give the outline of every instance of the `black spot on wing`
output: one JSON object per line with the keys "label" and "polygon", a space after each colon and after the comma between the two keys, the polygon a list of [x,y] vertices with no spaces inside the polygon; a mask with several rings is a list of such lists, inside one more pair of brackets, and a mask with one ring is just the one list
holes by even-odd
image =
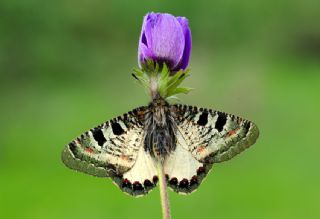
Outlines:
{"label": "black spot on wing", "polygon": [[245,129],[249,130],[251,125],[251,122],[250,121],[246,121],[245,126],[244,124],[245,128]]}
{"label": "black spot on wing", "polygon": [[175,176],[174,178],[170,179],[169,184],[175,186],[179,185],[178,184],[178,180]]}
{"label": "black spot on wing", "polygon": [[76,144],[72,141],[69,145],[70,151],[74,154],[76,150]]}
{"label": "black spot on wing", "polygon": [[146,188],[150,188],[154,187],[154,184],[148,179],[147,178],[144,182],[144,187]]}
{"label": "black spot on wing", "polygon": [[245,131],[245,137],[249,132],[249,130],[251,126],[251,122],[250,121],[246,121],[244,125]]}
{"label": "black spot on wing", "polygon": [[102,131],[100,128],[94,128],[96,129],[92,130],[93,137],[97,142],[99,146],[103,146],[103,145],[106,141],[106,140]]}
{"label": "black spot on wing", "polygon": [[220,133],[223,129],[224,125],[225,125],[227,120],[227,116],[226,114],[222,112],[218,112],[218,116],[215,126],[215,127]]}
{"label": "black spot on wing", "polygon": [[205,126],[207,124],[208,120],[208,112],[203,112],[200,116],[198,121],[197,122],[198,125]]}
{"label": "black spot on wing", "polygon": [[132,189],[132,185],[130,181],[127,179],[123,179],[122,182],[121,187],[124,188],[128,188]]}
{"label": "black spot on wing", "polygon": [[112,130],[114,135],[120,135],[124,133],[124,131],[120,125],[120,124],[116,122],[111,124]]}
{"label": "black spot on wing", "polygon": [[179,184],[179,188],[182,189],[186,189],[187,190],[189,186],[189,181],[188,180],[184,178],[184,179],[181,180]]}
{"label": "black spot on wing", "polygon": [[154,184],[157,184],[158,180],[159,180],[158,177],[159,176],[153,176],[153,180],[152,180]]}

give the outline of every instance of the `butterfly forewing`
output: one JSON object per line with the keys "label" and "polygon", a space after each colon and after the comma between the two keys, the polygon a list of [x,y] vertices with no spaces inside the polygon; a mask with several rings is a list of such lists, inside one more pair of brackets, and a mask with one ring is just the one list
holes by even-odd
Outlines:
{"label": "butterfly forewing", "polygon": [[239,117],[229,114],[212,110],[183,105],[173,105],[172,108],[178,129],[178,130],[182,137],[186,142],[186,149],[190,151],[195,158],[202,163],[208,163],[210,164],[225,161],[230,159],[244,150],[253,144],[254,144],[259,134],[258,129],[254,123]]}
{"label": "butterfly forewing", "polygon": [[[66,146],[62,154],[62,159],[66,166],[72,169],[96,176],[103,177],[111,177],[116,184],[124,191],[132,195],[139,195],[147,192],[154,187],[153,178],[156,174],[151,158],[146,155],[143,149],[144,131],[144,119],[145,107],[140,107],[128,113],[104,123],[86,132],[74,140]],[[142,169],[143,165],[148,165],[149,169]],[[139,165],[141,171],[139,173]]]}

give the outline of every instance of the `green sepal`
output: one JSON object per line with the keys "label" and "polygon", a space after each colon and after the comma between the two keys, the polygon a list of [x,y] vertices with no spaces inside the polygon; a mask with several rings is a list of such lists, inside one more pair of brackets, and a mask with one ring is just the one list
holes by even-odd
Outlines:
{"label": "green sepal", "polygon": [[168,95],[171,96],[175,96],[177,94],[184,93],[182,94],[187,94],[192,90],[194,89],[192,88],[183,87],[180,87],[176,88],[173,92]]}
{"label": "green sepal", "polygon": [[187,94],[193,89],[184,87],[179,87],[182,82],[190,75],[188,69],[184,70],[180,70],[176,72],[170,72],[170,70],[165,63],[160,65],[156,63],[151,60],[147,60],[142,66],[142,69],[133,69],[134,73],[132,74],[139,82],[150,94],[154,98],[159,95],[163,98],[166,99],[178,94],[182,93]]}
{"label": "green sepal", "polygon": [[135,68],[133,70],[134,73],[132,73],[133,77],[146,89],[149,90],[150,81],[150,77],[143,71],[141,69]]}

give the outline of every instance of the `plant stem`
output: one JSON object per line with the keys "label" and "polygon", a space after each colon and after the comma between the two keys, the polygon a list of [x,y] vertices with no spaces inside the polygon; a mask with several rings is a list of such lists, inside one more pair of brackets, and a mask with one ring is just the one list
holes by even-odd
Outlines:
{"label": "plant stem", "polygon": [[161,201],[162,211],[163,215],[163,219],[169,219],[171,218],[170,213],[170,209],[167,190],[167,185],[165,176],[162,163],[160,162],[158,162],[158,169],[159,181],[159,185]]}

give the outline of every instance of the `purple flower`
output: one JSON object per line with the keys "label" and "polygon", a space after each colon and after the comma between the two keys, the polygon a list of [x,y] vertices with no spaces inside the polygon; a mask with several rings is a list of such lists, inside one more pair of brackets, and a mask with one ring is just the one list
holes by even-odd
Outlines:
{"label": "purple flower", "polygon": [[138,60],[140,68],[149,58],[155,62],[161,63],[165,62],[171,71],[177,71],[181,69],[185,70],[188,64],[191,50],[191,32],[188,24],[188,20],[184,17],[175,17],[172,15],[165,13],[154,13],[152,12],[147,14],[144,18],[139,42],[138,55]]}

